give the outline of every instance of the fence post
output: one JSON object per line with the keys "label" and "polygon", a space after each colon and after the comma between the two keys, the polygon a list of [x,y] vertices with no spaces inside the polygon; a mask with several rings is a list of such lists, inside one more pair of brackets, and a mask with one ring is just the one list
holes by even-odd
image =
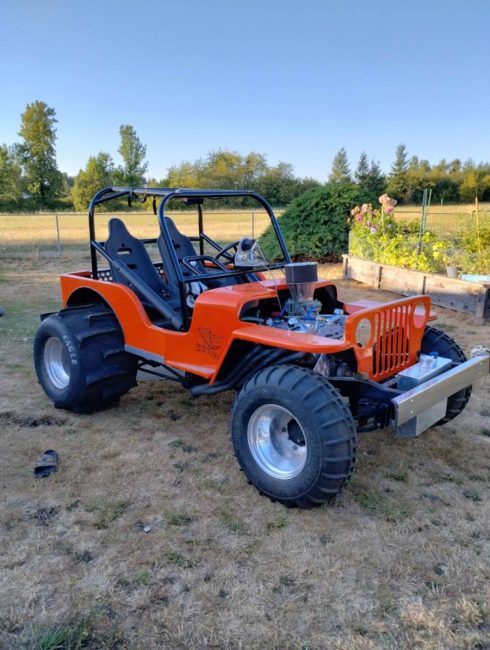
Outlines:
{"label": "fence post", "polygon": [[60,237],[59,220],[57,210],[55,213],[55,218],[57,234],[57,239],[58,257],[62,257],[61,241]]}

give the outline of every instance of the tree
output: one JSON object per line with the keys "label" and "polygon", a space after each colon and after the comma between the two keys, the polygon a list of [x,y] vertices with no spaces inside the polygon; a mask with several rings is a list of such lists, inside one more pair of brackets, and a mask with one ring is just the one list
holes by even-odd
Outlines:
{"label": "tree", "polygon": [[423,191],[426,189],[434,189],[433,177],[431,174],[431,167],[429,161],[423,159],[421,160],[416,156],[412,156],[409,162],[406,174],[408,190],[407,191],[407,197],[410,197],[410,201],[417,204],[422,202],[423,198]]}
{"label": "tree", "polygon": [[449,164],[443,159],[436,165],[431,168],[429,175],[430,187],[434,188],[432,198],[433,202],[457,202],[459,198],[459,186],[460,182],[457,181],[456,177],[459,173],[458,165],[454,166],[454,162],[460,162],[456,160]]}
{"label": "tree", "polygon": [[276,166],[272,167],[268,167],[266,171],[256,184],[254,188],[257,192],[264,196],[270,203],[277,206],[282,205],[286,205],[293,197],[296,180],[294,176],[294,170],[292,164],[281,162]]}
{"label": "tree", "polygon": [[[86,210],[94,194],[101,189],[113,185],[114,181],[114,164],[110,155],[104,152],[100,152],[97,156],[90,157],[87,163],[85,170],[81,170],[76,178],[71,193],[74,206],[76,210]],[[101,204],[101,208],[108,204]]]}
{"label": "tree", "polygon": [[351,183],[351,174],[346,151],[343,147],[337,152],[333,160],[328,182],[343,183]]}
{"label": "tree", "polygon": [[218,150],[209,153],[201,170],[202,182],[208,186],[213,188],[230,189],[254,189],[258,182],[264,175],[268,168],[265,156],[255,152],[251,152],[246,155],[242,155],[235,151]]}
{"label": "tree", "polygon": [[0,202],[12,202],[17,203],[21,196],[21,169],[13,150],[6,145],[0,145]]}
{"label": "tree", "polygon": [[311,189],[320,185],[318,181],[310,178],[306,178],[302,179],[295,176],[293,167],[290,163],[280,162],[275,166],[269,166],[264,174],[252,188],[263,196],[274,206],[283,206],[287,205],[293,200]]}
{"label": "tree", "polygon": [[366,152],[362,152],[355,172],[354,177],[356,182],[360,187],[365,186],[369,172],[369,166],[368,157]]}
{"label": "tree", "polygon": [[199,160],[194,163],[189,161],[185,161],[178,165],[173,166],[169,168],[167,176],[167,183],[168,187],[174,187],[197,188],[200,186],[200,180],[202,176],[202,170],[203,164],[201,160]]}
{"label": "tree", "polygon": [[27,105],[21,117],[21,126],[19,134],[24,141],[17,147],[22,163],[27,190],[30,194],[42,204],[48,204],[50,200],[59,196],[62,190],[62,179],[57,167],[55,146],[56,130],[55,125],[57,121],[55,110],[40,100]]}
{"label": "tree", "polygon": [[367,154],[362,151],[359,161],[358,166],[355,172],[355,179],[359,189],[360,201],[363,203],[377,204],[377,199],[385,191],[386,179],[382,173],[378,163],[372,160],[369,166]]}
{"label": "tree", "polygon": [[371,202],[375,203],[380,195],[384,193],[386,188],[386,177],[381,170],[379,164],[373,160],[371,160],[367,182],[367,189],[371,198]]}
{"label": "tree", "polygon": [[473,202],[477,197],[480,201],[488,198],[490,191],[490,168],[488,164],[482,163],[476,164],[473,160],[469,159],[463,164],[463,178],[459,190],[461,200],[465,202]]}
{"label": "tree", "polygon": [[410,191],[408,175],[408,171],[409,165],[407,155],[407,151],[405,145],[401,144],[396,148],[395,158],[388,181],[386,189],[388,194],[400,202],[408,202],[410,199]]}
{"label": "tree", "polygon": [[121,138],[121,143],[118,151],[123,160],[123,166],[118,168],[116,176],[117,182],[130,187],[141,187],[145,182],[144,175],[148,168],[148,164],[145,160],[146,154],[146,146],[142,144],[134,128],[130,125],[121,125],[119,131]]}

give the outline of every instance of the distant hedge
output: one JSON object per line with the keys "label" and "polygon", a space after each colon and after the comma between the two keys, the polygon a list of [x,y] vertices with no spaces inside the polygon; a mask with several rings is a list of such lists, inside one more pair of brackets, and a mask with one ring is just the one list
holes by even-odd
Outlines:
{"label": "distant hedge", "polygon": [[[342,253],[347,252],[348,246],[349,227],[348,220],[352,206],[357,204],[359,197],[358,187],[350,183],[329,183],[324,186],[310,190],[292,202],[280,218],[279,223],[291,257],[295,260],[316,260],[322,262],[331,262],[340,260]],[[265,255],[270,259],[277,259],[279,252],[276,238],[270,226],[260,239],[260,245]]]}

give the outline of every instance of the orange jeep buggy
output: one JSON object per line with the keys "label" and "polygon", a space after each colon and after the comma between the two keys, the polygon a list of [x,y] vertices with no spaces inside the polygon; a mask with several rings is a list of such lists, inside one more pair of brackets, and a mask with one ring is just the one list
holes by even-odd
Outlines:
{"label": "orange jeep buggy", "polygon": [[[397,436],[413,437],[430,427],[448,422],[466,407],[474,381],[490,372],[489,355],[467,360],[459,346],[443,332],[426,324],[433,319],[429,297],[421,295],[385,303],[360,302],[344,303],[338,297],[334,283],[318,279],[316,263],[292,263],[276,219],[268,202],[255,192],[214,190],[105,188],[95,195],[88,210],[92,269],[61,276],[63,310],[43,317],[34,342],[35,366],[40,383],[55,406],[84,414],[112,405],[135,384],[138,369],[178,381],[195,396],[238,390],[232,413],[232,439],[237,459],[246,475],[260,492],[283,504],[309,507],[325,502],[339,492],[351,476],[355,462],[357,433],[392,425]],[[277,240],[277,253],[270,262],[251,233],[227,246],[209,235],[204,228],[203,203],[229,202],[234,199],[266,211]],[[120,218],[110,218],[107,241],[96,241],[94,215],[96,206],[109,201],[143,201],[150,197],[160,227],[155,239],[134,238]],[[167,213],[170,202],[185,208],[178,213],[188,223],[190,205],[197,209],[195,237],[184,236]]]}

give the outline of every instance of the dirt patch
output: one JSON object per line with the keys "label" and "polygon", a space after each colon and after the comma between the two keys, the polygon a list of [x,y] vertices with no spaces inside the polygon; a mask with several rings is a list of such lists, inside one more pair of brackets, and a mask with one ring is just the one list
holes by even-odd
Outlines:
{"label": "dirt patch", "polygon": [[[0,648],[72,647],[137,649],[169,648],[357,650],[415,648],[424,650],[486,648],[489,636],[490,568],[490,439],[489,378],[479,383],[464,414],[414,440],[395,440],[390,429],[360,436],[355,475],[345,491],[332,504],[310,511],[289,510],[260,496],[239,471],[229,438],[229,415],[233,393],[195,399],[173,382],[145,381],[125,396],[117,407],[87,417],[56,411],[41,392],[32,367],[32,339],[41,313],[56,309],[58,299],[57,272],[85,266],[85,260],[35,260],[2,265],[2,305],[8,309],[0,321],[0,487]],[[466,349],[490,342],[490,327],[457,313],[438,308],[439,324]],[[322,276],[337,280],[340,298],[389,300],[397,297],[339,279],[340,266],[324,266]],[[56,448],[63,459],[61,471],[42,482],[32,476],[32,461],[47,448]]]}
{"label": "dirt patch", "polygon": [[49,526],[58,513],[60,508],[52,507],[41,507],[36,510],[28,515],[27,519],[30,521],[34,521],[37,525],[42,526]]}
{"label": "dirt patch", "polygon": [[36,417],[19,415],[10,411],[0,412],[0,426],[16,425],[22,427],[35,428],[45,426],[62,426],[66,424],[66,419],[58,418],[47,415]]}

